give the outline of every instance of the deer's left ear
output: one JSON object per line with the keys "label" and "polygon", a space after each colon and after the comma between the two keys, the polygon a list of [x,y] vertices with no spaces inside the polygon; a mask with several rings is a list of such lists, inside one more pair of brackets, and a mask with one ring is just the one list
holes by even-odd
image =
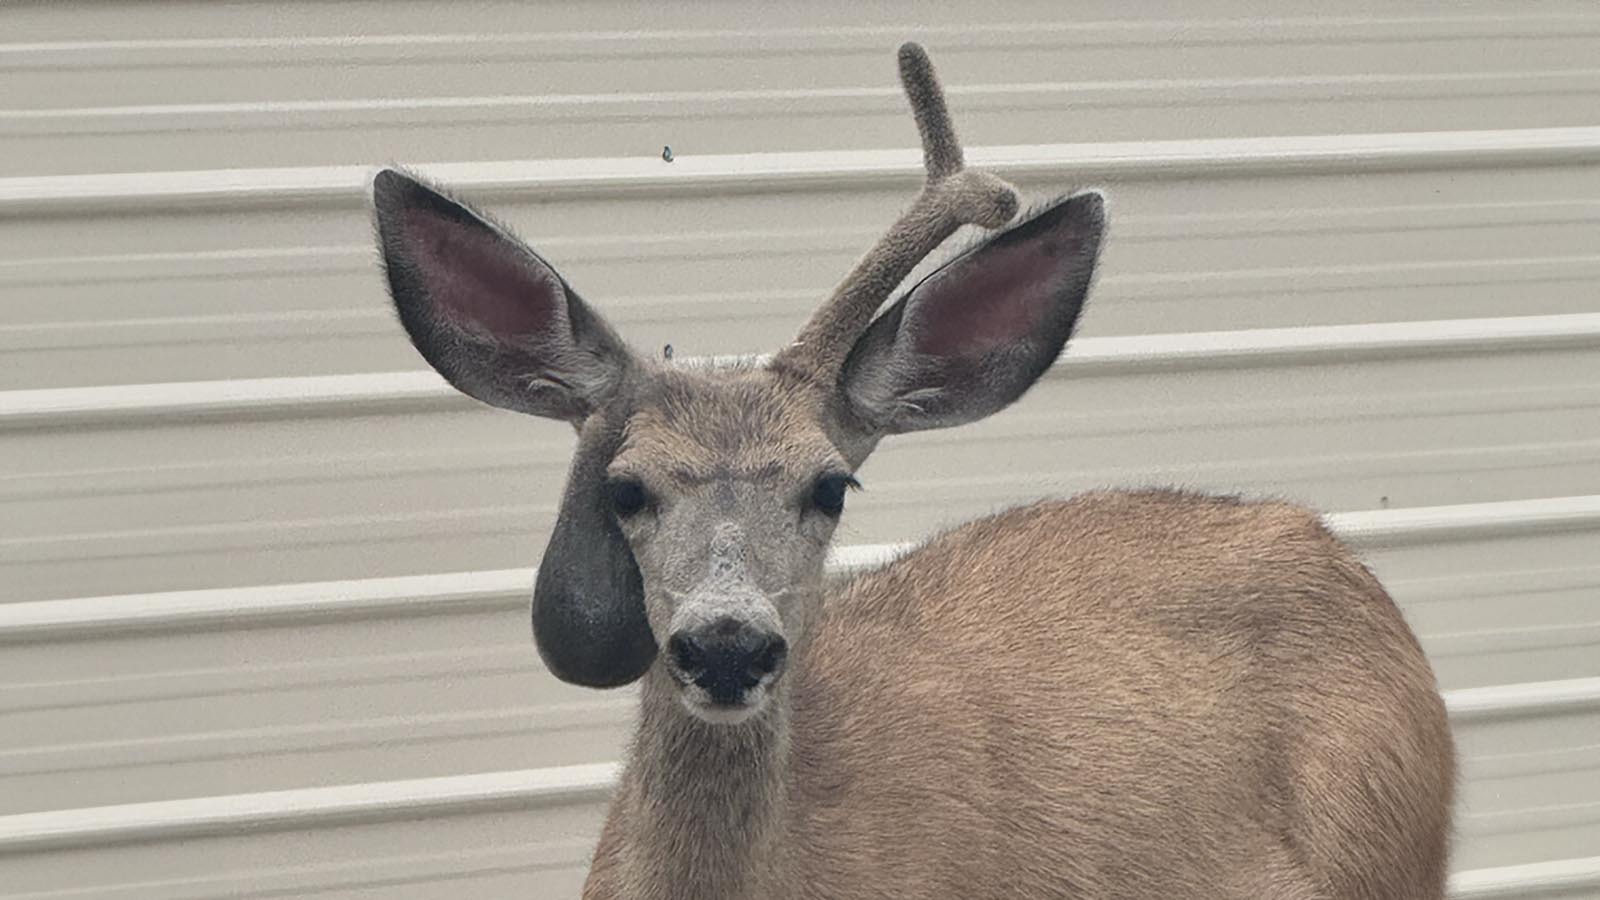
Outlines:
{"label": "deer's left ear", "polygon": [[856,421],[879,435],[954,426],[986,417],[1020,398],[1059,356],[1087,299],[1104,226],[1104,203],[1099,193],[1084,193],[1067,198],[947,263],[921,281],[870,326],[851,351],[841,374],[840,389]]}
{"label": "deer's left ear", "polygon": [[623,418],[600,415],[585,425],[568,479],[559,515],[538,570],[532,605],[532,623],[536,646],[549,671],[564,682],[603,689],[627,684],[639,679],[655,660],[657,649],[645,611],[642,577],[630,547],[610,509],[605,488],[605,469],[623,438]]}

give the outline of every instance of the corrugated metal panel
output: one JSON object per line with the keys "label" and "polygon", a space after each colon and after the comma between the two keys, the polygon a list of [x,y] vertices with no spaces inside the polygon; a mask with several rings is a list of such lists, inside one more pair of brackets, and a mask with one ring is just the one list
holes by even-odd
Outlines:
{"label": "corrugated metal panel", "polygon": [[1406,608],[1446,686],[1466,765],[1455,897],[1588,897],[1600,892],[1600,618],[1600,185],[1600,17],[1588,3],[1312,4],[1074,3],[1008,1],[998,6],[838,4],[733,14],[721,4],[243,3],[8,4],[0,13],[0,775],[0,897],[576,896],[629,715],[630,692],[586,693],[553,682],[528,647],[525,596],[570,450],[570,430],[470,407],[423,369],[386,310],[360,199],[366,164],[393,158],[419,163],[517,225],[642,346],[670,342],[682,353],[763,351],[781,340],[908,196],[919,167],[888,54],[907,36],[925,40],[951,84],[951,102],[974,159],[1006,172],[1038,197],[1094,182],[1110,186],[1114,231],[1084,337],[1020,407],[980,426],[890,441],[862,474],[870,489],[840,532],[847,564],[946,523],[1049,492],[1156,482],[1284,494],[1334,511]]}
{"label": "corrugated metal panel", "polygon": [[425,161],[654,154],[666,143],[696,153],[903,146],[906,127],[897,86],[884,77],[884,50],[909,37],[925,41],[948,76],[954,111],[973,144],[1045,144],[1067,139],[1116,140],[1518,128],[1589,124],[1600,77],[1592,52],[1600,30],[1582,0],[1541,3],[1535,11],[1508,2],[1465,2],[1441,10],[1422,3],[1344,3],[1334,12],[1315,2],[1145,2],[1136,13],[1113,1],[1010,0],[1002,5],[864,3],[841,0],[740,10],[716,2],[567,4],[475,3],[443,12],[428,2],[301,2],[237,7],[126,3],[111,17],[86,4],[61,12],[45,7],[9,12],[0,101],[0,175],[356,163],[392,157]]}

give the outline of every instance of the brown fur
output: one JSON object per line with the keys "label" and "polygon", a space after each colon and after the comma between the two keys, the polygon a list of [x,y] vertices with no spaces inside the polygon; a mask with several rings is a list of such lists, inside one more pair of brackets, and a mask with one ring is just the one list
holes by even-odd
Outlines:
{"label": "brown fur", "polygon": [[703,371],[667,368],[654,371],[646,389],[648,402],[629,419],[623,446],[612,463],[613,470],[628,468],[629,458],[641,458],[640,468],[669,471],[689,482],[701,482],[729,476],[747,477],[775,468],[797,481],[839,456],[832,443],[815,427],[820,415],[817,392],[787,382],[766,369]]}
{"label": "brown fur", "polygon": [[1430,667],[1396,607],[1369,573],[1310,513],[1292,506],[1165,492],[1099,493],[1012,510],[962,527],[827,598],[812,639],[796,652],[781,701],[768,717],[739,727],[708,726],[682,714],[656,672],[648,676],[636,748],[604,830],[585,898],[607,898],[1200,897],[1432,900],[1442,897],[1454,772],[1451,736]]}

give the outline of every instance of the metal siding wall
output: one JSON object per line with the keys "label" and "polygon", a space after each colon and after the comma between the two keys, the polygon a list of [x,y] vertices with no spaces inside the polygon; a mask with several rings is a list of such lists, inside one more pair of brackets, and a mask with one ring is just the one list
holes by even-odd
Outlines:
{"label": "metal siding wall", "polygon": [[1110,191],[1113,231],[1081,340],[1019,407],[978,426],[891,440],[862,473],[873,488],[840,529],[841,565],[860,565],[941,525],[1050,492],[1156,482],[1287,495],[1330,510],[1404,605],[1445,682],[1465,761],[1456,897],[1588,897],[1600,886],[1600,238],[1600,16],[1590,3],[1247,3],[1008,2],[992,5],[847,3],[734,12],[720,3],[13,3],[0,8],[0,781],[0,897],[203,898],[266,892],[318,897],[576,896],[630,712],[630,692],[579,692],[542,673],[527,638],[526,595],[568,459],[570,429],[472,407],[426,372],[386,310],[362,204],[365,165],[397,158],[449,182],[520,229],[643,347],[671,341],[682,355],[772,348],[910,196],[919,175],[914,133],[893,80],[892,47],[915,36],[933,51],[972,158],[1006,172],[1037,198],[1096,182]]}

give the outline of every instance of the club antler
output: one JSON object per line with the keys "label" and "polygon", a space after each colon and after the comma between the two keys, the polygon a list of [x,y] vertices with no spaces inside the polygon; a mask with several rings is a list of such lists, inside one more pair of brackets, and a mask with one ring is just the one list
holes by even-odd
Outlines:
{"label": "club antler", "polygon": [[805,372],[829,384],[858,337],[896,286],[923,260],[962,225],[973,224],[992,229],[1005,225],[1016,213],[1019,203],[1016,191],[1007,182],[985,171],[968,170],[931,62],[921,45],[909,42],[899,47],[899,72],[921,136],[927,180],[915,202],[856,265],[799,333],[795,341],[777,355],[779,364]]}

